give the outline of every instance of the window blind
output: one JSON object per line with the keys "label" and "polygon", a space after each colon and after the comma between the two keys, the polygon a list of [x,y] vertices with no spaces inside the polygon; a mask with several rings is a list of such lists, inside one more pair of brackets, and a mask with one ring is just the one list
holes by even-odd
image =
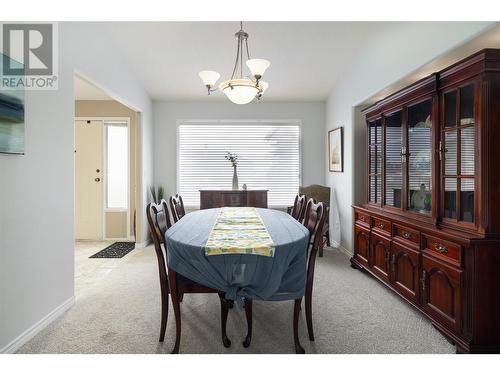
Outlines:
{"label": "window blind", "polygon": [[245,183],[248,189],[268,189],[268,206],[273,207],[283,207],[292,205],[300,183],[300,124],[296,122],[275,123],[267,122],[244,123],[219,121],[202,123],[180,123],[178,130],[178,191],[187,207],[199,208],[199,190],[231,190],[232,184],[233,169],[230,162],[224,158],[227,152],[236,153],[238,157],[237,170],[240,190]]}

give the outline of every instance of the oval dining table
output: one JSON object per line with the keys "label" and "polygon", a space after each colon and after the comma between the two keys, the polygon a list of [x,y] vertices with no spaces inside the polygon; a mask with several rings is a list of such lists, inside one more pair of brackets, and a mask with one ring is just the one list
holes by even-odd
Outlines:
{"label": "oval dining table", "polygon": [[225,293],[225,299],[234,300],[241,308],[245,299],[270,301],[297,300],[304,296],[307,273],[307,252],[309,240],[309,230],[292,217],[281,210],[258,208],[256,210],[274,244],[274,251],[271,257],[252,253],[226,253],[214,255],[206,255],[205,247],[220,213],[221,208],[213,208],[188,213],[166,231],[165,238],[168,267],[180,274],[194,281]]}

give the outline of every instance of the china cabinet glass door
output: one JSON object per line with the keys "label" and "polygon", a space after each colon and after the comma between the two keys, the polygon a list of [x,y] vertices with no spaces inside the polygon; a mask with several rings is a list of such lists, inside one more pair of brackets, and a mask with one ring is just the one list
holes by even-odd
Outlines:
{"label": "china cabinet glass door", "polygon": [[408,143],[407,148],[403,147],[402,153],[405,155],[407,164],[407,207],[409,211],[417,212],[423,214],[430,215],[432,206],[432,119],[432,98],[407,107],[407,139]]}
{"label": "china cabinet glass door", "polygon": [[439,148],[442,176],[442,218],[474,223],[475,160],[475,137],[474,84],[470,84],[444,94],[442,99],[443,103],[443,124]]}
{"label": "china cabinet glass door", "polygon": [[400,208],[402,208],[403,180],[403,158],[402,154],[403,140],[403,130],[402,111],[401,110],[385,116],[385,205]]}
{"label": "china cabinet glass door", "polygon": [[381,120],[377,118],[377,120],[369,122],[369,174],[369,201],[372,203],[381,204],[382,192],[382,133]]}

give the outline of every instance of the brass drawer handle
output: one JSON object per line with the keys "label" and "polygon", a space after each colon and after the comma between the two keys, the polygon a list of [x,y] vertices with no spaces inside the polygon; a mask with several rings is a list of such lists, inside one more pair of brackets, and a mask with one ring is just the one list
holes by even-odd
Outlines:
{"label": "brass drawer handle", "polygon": [[409,239],[411,236],[411,234],[405,231],[402,233],[402,235],[405,239]]}
{"label": "brass drawer handle", "polygon": [[380,223],[379,226],[379,228],[384,229],[385,226],[384,223]]}
{"label": "brass drawer handle", "polygon": [[441,244],[437,244],[436,243],[435,248],[439,253],[444,254],[448,253],[448,248],[444,246]]}

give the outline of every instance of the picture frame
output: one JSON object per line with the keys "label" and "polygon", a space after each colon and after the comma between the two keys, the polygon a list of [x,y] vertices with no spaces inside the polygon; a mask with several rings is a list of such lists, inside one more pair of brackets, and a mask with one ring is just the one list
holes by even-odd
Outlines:
{"label": "picture frame", "polygon": [[329,156],[328,160],[330,172],[343,172],[343,127],[338,127],[333,129],[328,132],[328,148]]}
{"label": "picture frame", "polygon": [[[25,149],[25,91],[23,86],[7,90],[5,89],[0,90],[0,154],[24,155]],[[0,53],[0,71],[3,71],[3,64],[8,64],[11,66],[17,66],[23,68],[21,64],[7,56]]]}

